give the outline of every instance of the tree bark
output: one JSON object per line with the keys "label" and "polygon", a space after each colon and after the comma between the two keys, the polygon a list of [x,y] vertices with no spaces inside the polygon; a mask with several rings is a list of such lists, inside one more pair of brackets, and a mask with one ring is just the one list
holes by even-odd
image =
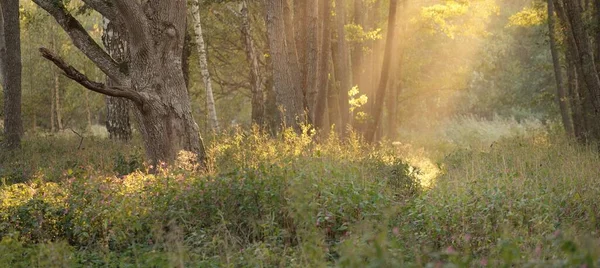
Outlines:
{"label": "tree bark", "polygon": [[246,0],[242,0],[241,20],[242,18],[241,32],[245,47],[246,56],[250,66],[250,77],[252,96],[252,122],[262,127],[264,123],[265,104],[264,95],[261,85],[260,70],[257,53],[251,33],[250,21],[248,15],[248,5]]}
{"label": "tree bark", "polygon": [[331,53],[331,33],[330,24],[331,0],[321,0],[320,6],[321,12],[320,14],[322,22],[322,37],[318,68],[318,92],[315,107],[314,123],[317,129],[325,129],[325,120],[327,105],[329,74],[329,61]]}
{"label": "tree bark", "polygon": [[7,0],[0,3],[0,19],[3,27],[0,31],[2,32],[0,43],[0,62],[3,80],[2,78],[4,93],[4,129],[5,139],[4,144],[7,149],[11,150],[20,147],[23,130],[23,124],[21,116],[21,84],[22,68],[20,39],[19,0]]}
{"label": "tree bark", "polygon": [[59,77],[58,72],[55,72],[54,79],[54,100],[54,104],[56,115],[57,130],[59,131],[59,132],[63,130],[62,118],[60,102],[60,81]]}
{"label": "tree bark", "polygon": [[376,102],[374,108],[374,123],[367,129],[366,136],[367,141],[371,142],[375,142],[375,134],[379,126],[381,121],[388,80],[391,62],[391,56],[394,40],[395,27],[397,3],[397,0],[390,0],[390,7],[388,21],[388,27],[386,37],[386,41],[383,64],[381,70],[382,70],[376,97]]}
{"label": "tree bark", "polygon": [[192,8],[192,13],[194,20],[194,29],[196,37],[196,42],[199,55],[199,63],[205,87],[206,93],[206,102],[208,114],[209,124],[213,131],[219,131],[219,125],[216,110],[211,78],[210,73],[208,69],[208,64],[207,57],[206,48],[203,36],[201,23],[200,12],[200,6],[203,0],[197,0],[194,4]]}
{"label": "tree bark", "polygon": [[555,36],[554,4],[553,4],[552,0],[547,0],[548,25],[549,29],[549,36],[550,49],[552,57],[555,77],[557,88],[557,100],[560,109],[563,126],[566,132],[569,136],[573,135],[573,128],[567,100],[567,96],[563,81],[562,71]]}
{"label": "tree bark", "polygon": [[348,93],[352,86],[352,75],[349,51],[348,43],[346,40],[345,30],[346,18],[346,8],[343,0],[336,0],[336,23],[337,39],[336,48],[333,54],[335,70],[335,75],[339,84],[339,103],[341,127],[341,133],[344,133],[351,118],[350,114]]}
{"label": "tree bark", "polygon": [[[106,127],[109,134],[109,138],[120,141],[129,141],[132,137],[132,131],[130,122],[129,111],[130,104],[127,99],[108,96],[107,95],[105,100],[106,106]],[[126,41],[127,37],[123,30],[118,28],[116,24],[105,18],[104,17],[103,26],[104,30],[102,38],[104,46],[109,54],[115,62],[122,66],[129,66],[129,53],[127,49],[128,47]],[[107,86],[119,86],[118,82],[107,76],[106,79]]]}
{"label": "tree bark", "polygon": [[288,46],[286,40],[286,31],[284,15],[284,0],[274,0],[270,1],[266,1],[266,21],[269,44],[273,65],[273,86],[275,94],[276,104],[283,112],[282,121],[285,127],[292,127],[298,131],[300,130],[298,122],[303,118],[303,98],[301,89],[299,85],[295,85],[294,73],[292,73],[292,66],[296,60],[289,57]]}
{"label": "tree bark", "polygon": [[319,15],[318,0],[306,0],[306,12],[307,16],[306,29],[306,39],[305,43],[306,51],[306,74],[304,84],[306,99],[306,106],[311,123],[314,123],[314,115],[316,100],[318,92],[319,49],[318,45],[319,43],[319,26],[318,28]]}
{"label": "tree bark", "polygon": [[96,44],[79,23],[69,14],[62,3],[50,0],[34,0],[35,3],[51,14],[72,39],[73,43],[105,73],[118,82],[120,86],[108,86],[91,80],[48,50],[41,49],[42,55],[61,68],[67,77],[79,83],[87,89],[110,96],[127,98],[135,104],[134,116],[137,120],[146,151],[147,158],[154,167],[162,162],[172,162],[181,150],[189,151],[197,154],[200,165],[205,165],[206,156],[203,143],[199,133],[199,129],[192,116],[191,106],[182,70],[182,53],[186,24],[187,3],[183,0],[159,1],[148,1],[142,6],[137,1],[121,0],[114,0],[110,6],[96,1],[84,0],[85,3],[92,3],[94,8],[106,17],[114,16],[119,24],[123,26],[127,33],[127,45],[131,60],[129,66],[120,66],[104,51]]}
{"label": "tree bark", "polygon": [[[329,64],[329,69],[330,77],[328,85],[328,93],[327,98],[328,114],[329,124],[334,127],[334,131],[337,133],[343,133],[343,128],[342,121],[340,113],[340,90],[339,83],[337,83],[337,78],[335,73],[333,64]],[[330,62],[333,62],[334,46],[331,45]]]}

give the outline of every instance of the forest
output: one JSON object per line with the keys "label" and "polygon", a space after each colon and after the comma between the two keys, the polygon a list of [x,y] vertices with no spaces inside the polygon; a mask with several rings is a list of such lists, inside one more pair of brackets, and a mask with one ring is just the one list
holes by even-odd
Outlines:
{"label": "forest", "polygon": [[0,0],[0,267],[600,267],[600,204],[596,202],[600,189],[600,0]]}

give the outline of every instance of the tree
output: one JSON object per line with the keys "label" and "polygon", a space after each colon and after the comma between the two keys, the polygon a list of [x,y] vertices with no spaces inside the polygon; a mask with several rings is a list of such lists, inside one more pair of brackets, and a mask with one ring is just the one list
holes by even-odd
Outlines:
{"label": "tree", "polygon": [[320,18],[322,27],[321,32],[321,45],[319,53],[318,74],[318,92],[316,100],[314,116],[314,123],[316,128],[321,129],[325,127],[326,112],[327,106],[328,87],[329,79],[329,63],[331,52],[331,26],[330,22],[331,0],[320,0]]}
{"label": "tree", "polygon": [[297,60],[290,57],[290,49],[286,40],[288,36],[286,32],[284,13],[284,7],[286,0],[274,0],[270,1],[265,1],[267,31],[269,42],[270,54],[273,64],[273,90],[275,93],[275,100],[277,107],[283,110],[283,116],[282,121],[286,127],[292,127],[299,131],[299,121],[304,115],[302,90],[300,85],[296,84],[296,79],[293,77],[299,73],[292,73],[293,64],[297,63]]}
{"label": "tree", "polygon": [[154,164],[173,161],[181,150],[191,151],[197,154],[199,160],[203,165],[205,158],[205,151],[198,127],[193,118],[188,94],[182,70],[182,51],[186,26],[187,3],[183,0],[161,1],[145,1],[141,2],[126,0],[105,1],[99,0],[83,0],[85,4],[116,24],[119,29],[127,32],[127,48],[132,59],[128,65],[119,64],[95,42],[81,25],[66,9],[63,2],[51,0],[33,0],[36,4],[48,12],[67,33],[75,46],[81,50],[104,73],[120,85],[111,87],[91,80],[45,47],[41,49],[42,55],[63,70],[66,76],[90,90],[109,96],[125,98],[131,101],[135,106],[134,114],[137,120],[144,143],[147,157]]}
{"label": "tree", "polygon": [[346,8],[343,0],[337,0],[335,10],[336,17],[335,18],[337,35],[335,47],[333,54],[335,75],[339,84],[339,106],[341,118],[341,127],[345,129],[350,122],[349,101],[347,93],[352,87],[352,75],[350,61],[349,49],[345,34],[346,14]]}
{"label": "tree", "polygon": [[242,0],[241,18],[242,20],[241,31],[246,53],[247,59],[250,65],[250,77],[252,97],[252,123],[262,126],[264,123],[265,104],[264,95],[261,85],[260,70],[257,53],[251,33],[250,21],[248,14],[248,5],[246,0]]}
{"label": "tree", "polygon": [[305,89],[306,93],[307,110],[310,118],[313,120],[315,115],[314,115],[316,100],[318,92],[318,66],[319,62],[318,33],[318,4],[317,0],[306,0],[306,39],[305,43],[306,51],[306,73],[303,85]]}
{"label": "tree", "polygon": [[386,36],[386,40],[383,64],[382,65],[381,77],[380,79],[376,97],[376,102],[374,106],[374,121],[367,130],[366,135],[367,142],[375,142],[375,134],[380,124],[383,112],[384,101],[386,96],[386,89],[389,78],[389,74],[391,62],[391,56],[393,45],[395,29],[395,24],[397,4],[397,0],[390,0],[388,23],[388,27]]}
{"label": "tree", "polygon": [[19,14],[19,0],[8,0],[0,2],[0,70],[2,74],[2,84],[4,91],[4,109],[5,147],[8,149],[14,149],[20,146],[23,129],[23,125],[21,117],[21,77],[22,71]]}
{"label": "tree", "polygon": [[[122,141],[127,141],[131,139],[132,133],[129,117],[129,110],[130,104],[128,99],[109,96],[106,96],[106,127],[110,138]],[[102,39],[104,46],[111,57],[118,63],[124,65],[128,65],[130,60],[126,42],[127,38],[124,32],[120,32],[116,24],[105,18],[103,20],[103,34]],[[106,78],[107,86],[120,86],[117,82],[108,77]]]}
{"label": "tree", "polygon": [[563,81],[562,71],[560,63],[560,56],[557,47],[555,35],[554,5],[552,0],[548,0],[547,3],[548,23],[550,48],[553,62],[554,71],[557,87],[557,101],[559,105],[560,109],[563,126],[566,132],[570,135],[573,133],[572,127],[573,128],[567,100],[567,96]]}
{"label": "tree", "polygon": [[202,2],[201,0],[197,0],[194,4],[192,8],[192,14],[194,21],[194,29],[196,41],[196,46],[198,51],[199,57],[199,63],[205,87],[206,95],[206,103],[207,107],[210,126],[213,131],[219,131],[219,125],[216,111],[211,78],[210,73],[208,69],[208,65],[206,49],[204,39],[202,34],[202,30],[200,12],[200,6]]}

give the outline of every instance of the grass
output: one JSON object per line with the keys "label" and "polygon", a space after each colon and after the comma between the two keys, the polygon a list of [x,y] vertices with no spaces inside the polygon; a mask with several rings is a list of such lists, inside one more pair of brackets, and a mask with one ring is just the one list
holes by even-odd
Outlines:
{"label": "grass", "polygon": [[212,139],[209,148],[209,173],[196,173],[190,155],[182,154],[176,164],[152,176],[143,172],[139,147],[112,143],[101,139],[84,141],[85,150],[73,150],[78,142],[71,138],[28,138],[21,152],[2,158],[0,176],[4,182],[0,190],[0,266],[15,267],[282,267],[479,267],[483,266],[590,267],[599,265],[598,207],[596,199],[600,192],[598,154],[590,149],[574,145],[560,134],[537,127],[468,143],[476,129],[495,124],[508,129],[503,123],[472,122],[463,124],[463,132],[428,133],[429,137],[453,135],[454,141],[432,139],[432,145],[406,136],[403,143],[383,143],[372,149],[355,136],[342,141],[333,137],[316,144],[311,134],[287,132],[275,139],[256,131],[237,131]]}

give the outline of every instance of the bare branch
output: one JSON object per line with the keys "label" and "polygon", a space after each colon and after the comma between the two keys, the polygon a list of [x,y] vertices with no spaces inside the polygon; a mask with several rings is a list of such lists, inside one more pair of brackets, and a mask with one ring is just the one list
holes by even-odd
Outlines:
{"label": "bare branch", "polygon": [[139,105],[143,105],[144,99],[139,93],[131,89],[122,87],[107,87],[105,84],[97,82],[91,80],[72,66],[67,64],[64,60],[49,50],[43,47],[39,49],[43,57],[51,61],[64,72],[65,76],[80,84],[91,91],[114,97],[119,97],[128,99]]}
{"label": "bare branch", "polygon": [[68,13],[61,1],[49,0],[33,0],[36,4],[48,12],[52,16],[71,38],[75,46],[79,49],[103,71],[107,76],[123,85],[128,85],[129,83],[127,75],[121,71],[119,66],[91,37],[79,22],[72,15]]}

